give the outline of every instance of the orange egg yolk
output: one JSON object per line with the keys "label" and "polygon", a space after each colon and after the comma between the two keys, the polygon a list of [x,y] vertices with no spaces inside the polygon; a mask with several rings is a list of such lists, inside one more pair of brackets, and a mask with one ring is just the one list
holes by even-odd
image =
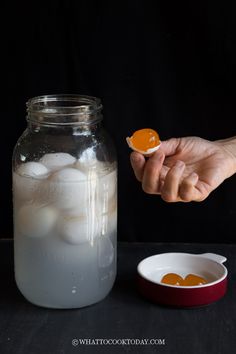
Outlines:
{"label": "orange egg yolk", "polygon": [[160,144],[160,141],[158,133],[154,130],[153,129],[145,128],[146,129],[141,129],[134,132],[134,133],[130,139],[130,141],[134,148],[141,151],[146,151],[149,149],[154,148]]}
{"label": "orange egg yolk", "polygon": [[179,286],[183,285],[183,281],[184,281],[182,277],[180,275],[173,273],[169,273],[164,276],[163,277],[161,281],[163,283],[171,285],[179,285]]}
{"label": "orange egg yolk", "polygon": [[205,284],[208,282],[203,278],[194,274],[188,274],[184,279],[179,275],[175,273],[169,273],[165,275],[164,275],[161,280],[161,283],[172,285],[183,286],[193,286]]}
{"label": "orange egg yolk", "polygon": [[184,280],[185,286],[192,286],[205,284],[208,282],[205,279],[199,276],[192,274],[188,274],[185,278]]}

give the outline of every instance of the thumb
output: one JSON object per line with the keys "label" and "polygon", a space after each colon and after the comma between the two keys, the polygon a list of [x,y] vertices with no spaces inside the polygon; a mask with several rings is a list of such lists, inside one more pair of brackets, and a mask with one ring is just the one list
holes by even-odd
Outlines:
{"label": "thumb", "polygon": [[166,156],[170,156],[176,154],[177,151],[180,144],[180,138],[170,138],[170,139],[163,141],[161,141],[160,149],[165,155]]}

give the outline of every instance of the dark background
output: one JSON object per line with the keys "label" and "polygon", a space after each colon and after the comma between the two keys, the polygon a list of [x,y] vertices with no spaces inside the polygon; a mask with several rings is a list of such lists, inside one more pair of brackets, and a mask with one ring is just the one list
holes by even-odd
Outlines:
{"label": "dark background", "polygon": [[166,203],[158,197],[145,194],[133,175],[129,162],[129,149],[125,140],[135,129],[150,127],[158,131],[162,140],[172,137],[194,135],[211,140],[236,136],[235,105],[236,53],[236,8],[232,1],[217,3],[213,1],[111,1],[73,1],[21,2],[14,0],[7,3],[1,2],[1,32],[1,135],[0,144],[2,163],[0,199],[2,209],[0,223],[1,237],[12,237],[11,157],[14,145],[26,126],[25,115],[25,104],[28,99],[41,94],[76,93],[101,97],[104,107],[104,125],[114,139],[117,148],[119,168],[119,206],[118,239],[132,241],[235,242],[236,230],[236,175],[227,180],[202,203]]}

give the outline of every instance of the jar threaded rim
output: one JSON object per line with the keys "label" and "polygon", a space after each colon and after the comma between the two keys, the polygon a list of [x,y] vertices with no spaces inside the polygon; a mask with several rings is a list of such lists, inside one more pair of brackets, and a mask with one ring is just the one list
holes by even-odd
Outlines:
{"label": "jar threaded rim", "polygon": [[27,121],[44,124],[51,125],[80,125],[96,123],[102,119],[101,114],[102,106],[100,98],[92,96],[83,95],[75,94],[57,94],[53,95],[43,95],[34,97],[30,99],[26,102],[27,110]]}

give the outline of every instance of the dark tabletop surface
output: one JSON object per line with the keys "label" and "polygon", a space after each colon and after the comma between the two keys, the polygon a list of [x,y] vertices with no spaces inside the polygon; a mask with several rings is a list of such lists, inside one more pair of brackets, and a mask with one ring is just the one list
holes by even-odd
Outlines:
{"label": "dark tabletop surface", "polygon": [[[1,274],[0,311],[0,354],[7,354],[47,354],[106,353],[136,353],[219,354],[234,353],[236,346],[236,300],[235,296],[236,274],[236,245],[223,244],[133,243],[118,243],[118,272],[115,284],[109,295],[101,302],[86,308],[69,310],[59,310],[42,308],[31,304],[18,291],[14,280],[13,257],[13,241],[3,239],[0,243],[0,270]],[[217,302],[203,307],[187,309],[170,308],[151,303],[139,295],[136,286],[136,268],[139,261],[148,256],[164,252],[183,252],[196,253],[213,252],[223,255],[228,258],[225,264],[229,272],[229,283],[226,295]],[[105,339],[102,344],[77,344],[80,339],[88,339],[91,343],[95,343],[97,339]],[[140,345],[131,342],[145,340],[155,339],[156,344]],[[123,338],[127,341],[123,345],[119,344]],[[114,344],[108,344],[115,339],[120,339]]]}

